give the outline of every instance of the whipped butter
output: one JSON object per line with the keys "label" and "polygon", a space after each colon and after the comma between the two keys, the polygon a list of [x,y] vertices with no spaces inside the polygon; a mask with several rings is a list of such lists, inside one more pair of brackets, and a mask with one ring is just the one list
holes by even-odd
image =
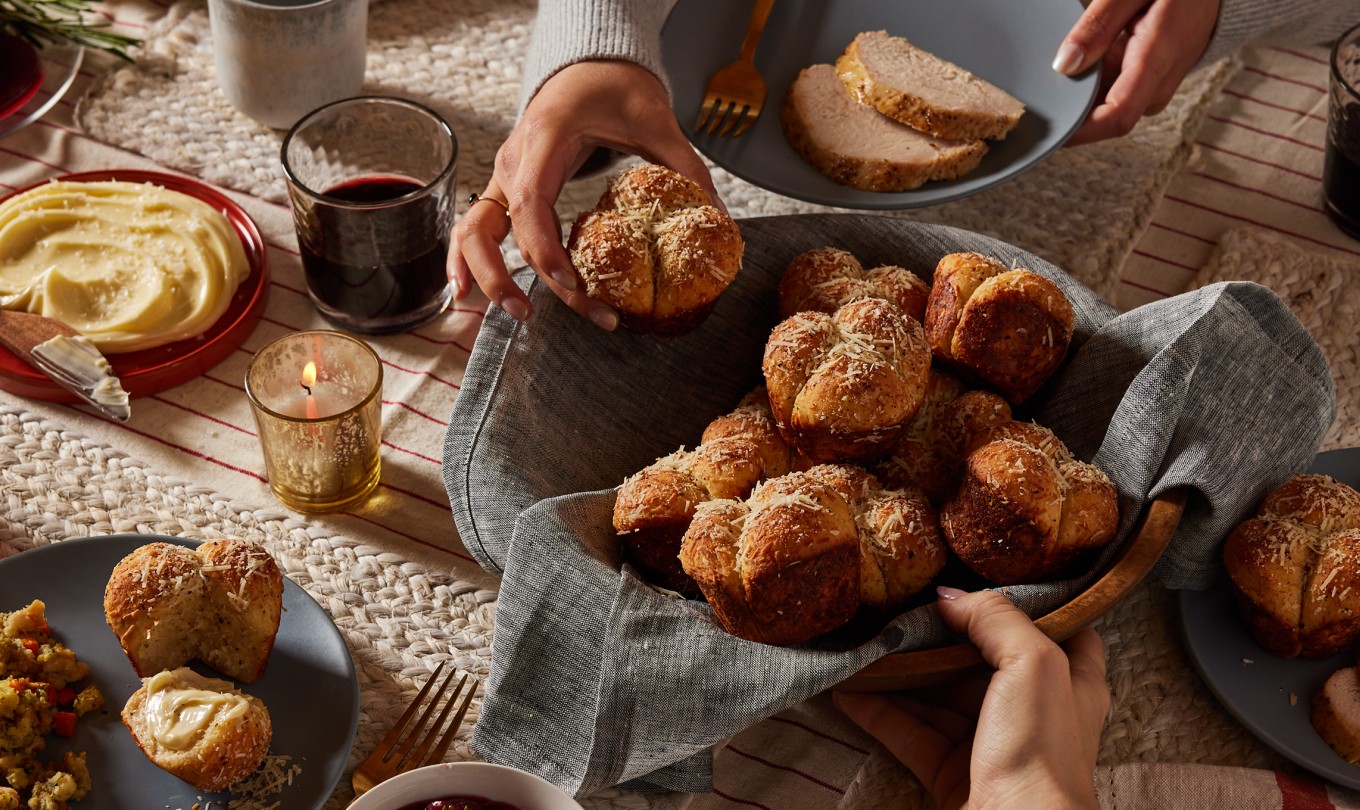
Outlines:
{"label": "whipped butter", "polygon": [[225,215],[199,199],[151,184],[116,181],[82,182],[55,181],[0,201],[0,307],[34,313],[59,320],[77,330],[107,354],[151,348],[202,334],[222,315],[250,268],[242,243]]}
{"label": "whipped butter", "polygon": [[32,362],[51,377],[106,413],[122,421],[130,418],[129,396],[107,360],[86,337],[79,335],[71,337],[58,335],[34,347],[29,355]]}
{"label": "whipped butter", "polygon": [[160,745],[173,750],[186,750],[192,748],[214,722],[220,719],[227,722],[246,713],[249,706],[247,698],[228,681],[204,677],[190,669],[183,667],[156,674],[145,681],[147,692],[144,708],[148,731]]}

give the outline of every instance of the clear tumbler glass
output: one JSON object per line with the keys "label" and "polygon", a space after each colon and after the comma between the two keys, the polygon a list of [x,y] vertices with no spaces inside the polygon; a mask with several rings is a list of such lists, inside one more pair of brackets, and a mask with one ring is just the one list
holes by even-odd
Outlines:
{"label": "clear tumbler glass", "polygon": [[341,100],[311,112],[292,128],[283,142],[281,156],[289,191],[308,293],[322,315],[340,328],[360,333],[383,334],[409,330],[439,315],[452,299],[445,268],[454,208],[455,172],[459,144],[453,131],[441,116],[420,104],[398,98],[367,96]]}

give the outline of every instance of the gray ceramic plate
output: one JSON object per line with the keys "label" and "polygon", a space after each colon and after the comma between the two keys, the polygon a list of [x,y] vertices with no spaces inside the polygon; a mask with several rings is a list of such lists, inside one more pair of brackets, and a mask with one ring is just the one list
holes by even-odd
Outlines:
{"label": "gray ceramic plate", "polygon": [[[1290,760],[1320,776],[1348,787],[1360,789],[1360,768],[1339,757],[1314,730],[1310,718],[1312,696],[1333,672],[1356,661],[1354,650],[1323,660],[1283,659],[1261,648],[1249,635],[1237,612],[1230,586],[1224,576],[1216,586],[1204,591],[1180,591],[1179,598],[1182,627],[1192,661],[1221,703],[1256,736]],[[1326,474],[1353,487],[1360,487],[1360,447],[1320,453],[1309,471]]]}
{"label": "gray ceramic plate", "polygon": [[[769,91],[764,111],[751,131],[738,138],[695,134],[694,127],[708,78],[718,68],[737,58],[752,4],[727,0],[678,0],[662,32],[664,66],[672,84],[674,108],[685,135],[714,163],[757,186],[797,199],[844,208],[894,210],[941,204],[991,188],[1033,167],[1059,147],[1087,115],[1100,83],[1095,69],[1074,80],[1055,73],[1050,66],[1062,38],[1079,17],[1083,7],[1079,0],[1036,0],[1019,5],[1005,0],[785,0],[774,5],[755,60]],[[901,36],[999,86],[1026,104],[1027,110],[1016,129],[993,147],[976,170],[954,181],[928,183],[911,191],[892,193],[866,192],[838,185],[815,170],[788,146],[782,134],[779,112],[789,87],[801,69],[816,63],[832,63],[856,34],[876,29]]]}
{"label": "gray ceramic plate", "polygon": [[[83,810],[204,807],[208,798],[224,808],[227,794],[204,794],[149,762],[120,721],[119,711],[140,682],[103,616],[103,592],[113,568],[124,556],[143,544],[162,540],[192,547],[195,541],[151,535],[116,535],[69,540],[25,551],[0,561],[0,610],[14,610],[42,598],[53,632],[92,668],[90,679],[105,695],[105,710],[82,717],[71,740],[50,738],[46,757],[55,758],[64,750],[86,751],[94,790],[76,805]],[[328,614],[297,585],[286,579],[283,597],[284,614],[265,676],[255,683],[239,687],[263,700],[270,709],[274,732],[271,755],[289,755],[302,771],[276,798],[287,808],[319,808],[330,796],[344,771],[357,729],[359,698],[356,674],[349,651]],[[194,667],[207,676],[222,677],[207,668]]]}

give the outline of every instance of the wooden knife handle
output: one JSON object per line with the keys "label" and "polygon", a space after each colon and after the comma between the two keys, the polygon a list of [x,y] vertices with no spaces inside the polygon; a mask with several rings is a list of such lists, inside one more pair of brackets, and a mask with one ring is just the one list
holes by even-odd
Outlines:
{"label": "wooden knife handle", "polygon": [[76,330],[56,320],[33,314],[0,309],[0,344],[26,361],[33,347],[59,335],[72,337],[78,334]]}

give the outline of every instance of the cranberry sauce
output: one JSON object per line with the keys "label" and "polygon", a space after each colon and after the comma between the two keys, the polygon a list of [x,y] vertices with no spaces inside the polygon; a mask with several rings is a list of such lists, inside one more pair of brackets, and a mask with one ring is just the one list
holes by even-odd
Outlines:
{"label": "cranberry sauce", "polygon": [[507,803],[476,796],[456,796],[448,798],[422,801],[402,808],[401,810],[521,810],[517,807]]}

